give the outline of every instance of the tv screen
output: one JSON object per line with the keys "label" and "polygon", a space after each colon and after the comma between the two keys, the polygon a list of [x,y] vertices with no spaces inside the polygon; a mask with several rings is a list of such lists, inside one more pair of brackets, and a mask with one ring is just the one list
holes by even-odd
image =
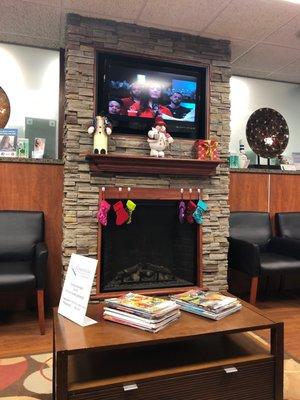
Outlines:
{"label": "tv screen", "polygon": [[175,136],[190,138],[205,138],[205,90],[206,68],[188,67],[154,61],[144,61],[118,56],[98,54],[98,112],[104,111],[115,127],[114,132],[127,133],[146,133],[153,125],[155,117],[161,117],[167,123],[167,130]]}

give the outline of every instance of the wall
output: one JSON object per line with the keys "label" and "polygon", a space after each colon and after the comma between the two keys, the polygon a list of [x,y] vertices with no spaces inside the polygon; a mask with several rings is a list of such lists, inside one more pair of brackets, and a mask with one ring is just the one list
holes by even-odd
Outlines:
{"label": "wall", "polygon": [[239,145],[239,139],[244,139],[246,151],[250,149],[246,139],[246,127],[247,121],[251,114],[259,108],[264,107],[272,108],[282,114],[288,124],[290,136],[289,143],[284,153],[286,155],[290,155],[293,151],[300,152],[300,115],[299,111],[300,97],[300,84],[285,83],[233,76],[230,80],[231,94],[231,129],[230,150],[234,151],[238,151]]}
{"label": "wall", "polygon": [[6,128],[18,128],[18,135],[24,138],[25,117],[56,120],[56,148],[58,141],[59,82],[59,52],[57,51],[7,44],[0,44],[0,66],[1,86],[5,91],[10,101],[11,109],[10,118]]}
{"label": "wall", "polygon": [[[99,187],[104,186],[179,188],[203,188],[203,199],[208,203],[209,211],[206,215],[203,228],[204,274],[204,281],[207,286],[218,289],[226,287],[227,263],[228,207],[228,167],[218,168],[216,176],[198,179],[175,176],[155,175],[134,177],[124,174],[104,174],[100,177],[90,177],[89,166],[85,160],[84,153],[92,150],[92,135],[87,135],[87,127],[91,124],[95,108],[95,48],[159,58],[163,60],[166,56],[175,62],[181,60],[187,63],[210,65],[210,80],[209,117],[210,129],[207,136],[217,138],[220,144],[221,155],[225,160],[228,156],[230,107],[229,97],[230,59],[229,42],[202,38],[190,35],[104,20],[86,18],[72,14],[67,17],[66,50],[65,66],[66,70],[65,92],[66,96],[65,119],[65,155],[63,221],[63,265],[67,267],[70,255],[74,252],[93,257],[97,257],[97,225],[96,214],[98,207],[98,197]],[[138,136],[132,137],[114,134],[109,144],[109,151],[145,155],[150,154],[145,137]],[[169,157],[192,157],[193,141],[176,139]]]}

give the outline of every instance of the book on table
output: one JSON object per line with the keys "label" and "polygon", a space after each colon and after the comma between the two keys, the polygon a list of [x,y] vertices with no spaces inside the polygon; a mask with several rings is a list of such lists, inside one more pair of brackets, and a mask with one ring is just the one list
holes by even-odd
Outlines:
{"label": "book on table", "polygon": [[238,299],[234,297],[226,296],[220,293],[210,291],[196,290],[192,290],[179,294],[171,296],[171,299],[175,301],[179,306],[183,310],[189,312],[194,313],[198,315],[216,320],[221,319],[241,309],[241,304]]}

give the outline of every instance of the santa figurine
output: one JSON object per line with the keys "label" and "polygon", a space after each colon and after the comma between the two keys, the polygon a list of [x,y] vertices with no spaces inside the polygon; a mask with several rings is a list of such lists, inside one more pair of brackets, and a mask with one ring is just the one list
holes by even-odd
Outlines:
{"label": "santa figurine", "polygon": [[99,114],[101,115],[96,116],[95,119],[94,124],[88,128],[88,133],[90,134],[94,134],[93,143],[93,153],[96,154],[107,154],[108,144],[108,135],[111,135],[112,131],[112,126],[110,122],[108,120],[103,112]]}
{"label": "santa figurine", "polygon": [[148,138],[147,140],[149,144],[150,148],[150,156],[155,157],[163,157],[165,156],[164,152],[165,148],[169,146],[170,144],[174,142],[174,141],[170,134],[166,132],[166,124],[162,118],[160,117],[156,117],[155,122],[155,124],[148,133]]}

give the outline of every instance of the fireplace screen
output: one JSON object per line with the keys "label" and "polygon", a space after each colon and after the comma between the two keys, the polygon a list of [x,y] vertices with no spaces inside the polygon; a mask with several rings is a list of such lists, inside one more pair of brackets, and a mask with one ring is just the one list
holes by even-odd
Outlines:
{"label": "fireplace screen", "polygon": [[[178,201],[156,200],[135,200],[137,206],[132,215],[132,222],[118,227],[115,222],[116,217],[113,211],[109,212],[108,225],[102,229],[101,261],[101,292],[155,288],[166,288],[196,285],[197,275],[197,224],[180,223],[178,217]],[[110,200],[111,205],[118,200]]]}

